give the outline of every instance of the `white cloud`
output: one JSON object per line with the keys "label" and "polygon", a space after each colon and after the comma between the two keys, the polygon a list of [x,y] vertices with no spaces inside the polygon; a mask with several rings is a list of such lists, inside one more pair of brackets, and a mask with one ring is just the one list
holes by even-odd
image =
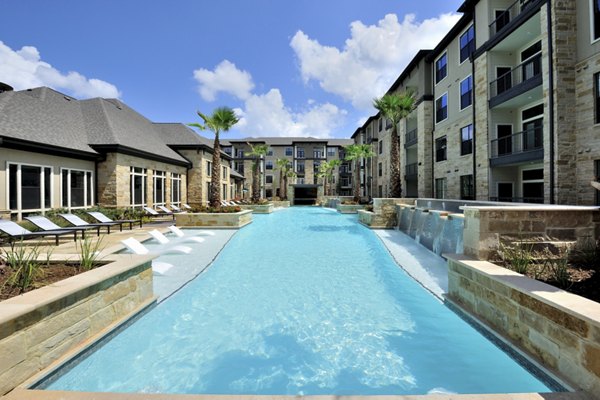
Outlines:
{"label": "white cloud", "polygon": [[272,89],[265,94],[260,95],[252,94],[245,102],[244,110],[237,114],[242,117],[236,128],[242,133],[249,136],[278,136],[282,137],[297,136],[309,136],[322,138],[330,137],[335,129],[343,124],[347,112],[330,103],[319,104],[311,103],[310,108],[298,112],[294,112],[285,106],[283,98],[278,89]]}
{"label": "white cloud", "polygon": [[317,40],[309,38],[304,32],[298,31],[291,40],[290,44],[298,59],[302,77],[307,84],[311,80],[317,81],[323,90],[337,95],[350,102],[357,108],[365,110],[371,108],[372,99],[382,95],[394,81],[408,63],[420,49],[433,48],[458,20],[460,15],[451,13],[417,22],[414,14],[407,14],[401,23],[395,14],[388,14],[375,25],[367,26],[358,20],[350,24],[351,37],[346,41],[343,49],[320,44]]}
{"label": "white cloud", "polygon": [[199,84],[198,90],[202,98],[206,101],[212,102],[216,99],[216,95],[220,92],[228,93],[242,100],[248,99],[254,86],[250,72],[238,69],[234,64],[227,60],[223,60],[220,64],[217,65],[213,71],[201,68],[194,71],[194,77]]}
{"label": "white cloud", "polygon": [[56,69],[50,64],[42,60],[38,50],[32,46],[24,46],[20,50],[14,51],[0,40],[0,77],[2,81],[11,85],[17,90],[22,90],[42,86],[47,86],[60,91],[65,91],[77,98],[103,97],[108,98],[119,98],[121,94],[115,85],[95,78],[89,79],[77,72],[71,71],[63,73]]}

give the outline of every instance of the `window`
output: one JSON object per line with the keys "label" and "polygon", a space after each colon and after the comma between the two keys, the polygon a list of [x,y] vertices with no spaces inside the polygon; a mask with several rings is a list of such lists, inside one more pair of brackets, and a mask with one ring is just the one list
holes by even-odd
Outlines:
{"label": "window", "polygon": [[380,133],[383,129],[383,118],[379,118],[378,123],[378,130]]}
{"label": "window", "polygon": [[273,190],[271,189],[266,189],[266,192],[265,197],[270,198],[274,197],[273,196]]}
{"label": "window", "polygon": [[474,185],[473,174],[460,176],[460,195],[462,200],[474,200]]}
{"label": "window", "polygon": [[327,149],[327,153],[328,157],[335,157],[336,155],[336,148],[334,147],[328,147]]}
{"label": "window", "polygon": [[447,140],[445,136],[440,138],[436,139],[435,145],[436,149],[436,162],[438,162],[443,161],[447,159]]}
{"label": "window", "polygon": [[8,163],[8,189],[9,207],[12,211],[29,210],[43,210],[52,208],[52,182],[51,184],[52,171],[52,167],[28,165]]}
{"label": "window", "polygon": [[67,208],[80,207],[84,207],[93,205],[93,191],[92,172],[88,171],[68,169],[61,169],[61,206]]}
{"label": "window", "polygon": [[378,163],[378,176],[381,177],[382,177],[383,168],[382,167],[382,163]]}
{"label": "window", "polygon": [[285,155],[288,156],[293,156],[293,148],[291,147],[286,147],[285,150]]}
{"label": "window", "polygon": [[462,110],[472,105],[472,76],[468,76],[467,78],[460,82],[460,109]]}
{"label": "window", "polygon": [[473,125],[471,124],[462,128],[461,129],[461,156],[463,155],[472,154],[473,134]]}
{"label": "window", "polygon": [[273,161],[271,160],[267,160],[265,163],[265,168],[268,170],[272,170],[273,168]]}
{"label": "window", "polygon": [[600,123],[600,72],[594,74],[594,90],[595,112],[595,122],[596,124]]}
{"label": "window", "polygon": [[344,187],[350,186],[350,179],[347,177],[341,177],[340,180],[341,186]]}
{"label": "window", "polygon": [[211,176],[212,174],[212,163],[211,161],[207,161],[206,164],[206,174],[207,176]]}
{"label": "window", "polygon": [[131,206],[146,206],[146,192],[145,194],[147,177],[146,169],[142,168],[132,167],[130,169],[130,177],[131,199]]}
{"label": "window", "polygon": [[236,153],[238,158],[244,158],[244,150],[238,149],[235,150]]}
{"label": "window", "polygon": [[474,27],[475,26],[471,25],[464,34],[460,36],[460,63],[462,63],[469,58],[471,54],[475,51],[475,40]]}
{"label": "window", "polygon": [[600,38],[600,0],[591,0],[592,2],[593,12],[591,16],[592,20],[591,32],[592,34],[592,40],[596,40]]}
{"label": "window", "polygon": [[438,123],[444,120],[448,117],[448,96],[446,92],[445,94],[440,97],[436,100],[436,123]]}
{"label": "window", "polygon": [[378,143],[378,153],[381,154],[383,153],[383,143],[384,142],[380,141]]}
{"label": "window", "polygon": [[211,195],[212,182],[211,184],[211,182],[207,182],[206,187],[207,185],[207,188],[206,197],[208,203]]}
{"label": "window", "polygon": [[243,175],[244,173],[244,163],[242,162],[235,162],[234,165],[235,170],[239,173]]}
{"label": "window", "polygon": [[181,200],[181,174],[172,173],[171,176],[171,204],[178,205],[180,204]]}
{"label": "window", "polygon": [[383,187],[382,185],[378,185],[378,196],[379,198],[383,198]]}
{"label": "window", "polygon": [[166,172],[162,171],[154,171],[153,180],[153,201],[155,205],[164,205],[166,200],[165,197],[165,192]]}
{"label": "window", "polygon": [[225,147],[223,148],[222,148],[225,153],[231,156],[232,152],[232,148],[230,147]]}
{"label": "window", "polygon": [[323,152],[320,150],[313,150],[313,158],[323,158]]}
{"label": "window", "polygon": [[266,175],[265,178],[265,183],[268,184],[272,184],[273,182],[273,175]]}
{"label": "window", "polygon": [[305,166],[304,161],[298,161],[296,167],[296,172],[302,174],[304,174],[305,170]]}
{"label": "window", "polygon": [[303,148],[298,148],[297,151],[297,158],[305,158],[305,153]]}
{"label": "window", "polygon": [[269,148],[266,155],[269,156],[273,156],[273,150],[270,148]]}
{"label": "window", "polygon": [[435,179],[435,198],[439,199],[443,199],[446,198],[446,178],[437,178],[439,179]]}
{"label": "window", "polygon": [[435,69],[436,84],[438,83],[447,76],[447,53],[445,53],[436,61],[435,66],[436,71]]}
{"label": "window", "polygon": [[227,184],[222,184],[222,198],[223,200],[227,200]]}

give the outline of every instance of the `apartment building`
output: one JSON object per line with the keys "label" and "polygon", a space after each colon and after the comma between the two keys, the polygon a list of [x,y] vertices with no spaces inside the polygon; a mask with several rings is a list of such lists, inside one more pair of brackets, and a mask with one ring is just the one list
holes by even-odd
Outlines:
{"label": "apartment building", "polygon": [[[9,85],[0,85],[0,188],[0,214],[17,220],[30,213],[37,213],[60,207],[70,209],[85,208],[98,204],[105,207],[132,207],[191,204],[196,205],[206,204],[213,143],[182,124],[158,124],[152,122],[119,100],[98,98],[85,100],[78,100],[46,87],[13,92]],[[222,153],[224,194],[228,192],[230,186],[240,186],[241,177],[230,170],[230,157]]]}
{"label": "apartment building", "polygon": [[[466,0],[459,10],[464,15],[433,50],[421,50],[387,92],[412,89],[415,93],[417,107],[399,126],[404,196],[588,205],[600,204],[600,194],[589,184],[600,176],[600,4],[591,0],[553,1],[547,0]],[[385,132],[379,132],[378,145],[384,147],[383,153],[377,151],[376,168],[385,168]],[[374,169],[364,181],[379,179],[376,186],[386,187],[386,175]],[[371,119],[358,130],[367,136],[367,129],[374,123]]]}
{"label": "apartment building", "polygon": [[254,138],[231,139],[223,142],[223,151],[232,157],[234,169],[245,178],[245,184],[244,193],[246,198],[251,195],[252,175],[252,168],[255,158],[248,155],[252,152],[251,145],[264,144],[269,145],[269,152],[263,159],[259,160],[262,179],[261,185],[262,197],[268,198],[282,197],[282,190],[280,182],[280,173],[277,167],[276,160],[284,158],[289,160],[297,176],[294,180],[289,182],[296,185],[306,185],[311,186],[321,184],[318,175],[319,167],[322,162],[337,159],[341,160],[342,164],[334,170],[331,187],[333,195],[349,195],[352,187],[351,170],[349,163],[344,160],[345,156],[343,147],[353,142],[351,140],[343,139],[323,139],[300,137],[262,137]]}

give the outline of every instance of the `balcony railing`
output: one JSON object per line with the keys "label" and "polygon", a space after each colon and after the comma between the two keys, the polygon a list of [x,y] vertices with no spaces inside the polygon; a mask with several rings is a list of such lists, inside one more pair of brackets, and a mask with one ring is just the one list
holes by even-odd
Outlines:
{"label": "balcony railing", "polygon": [[499,32],[513,20],[524,11],[529,8],[530,5],[536,1],[533,0],[518,0],[511,4],[506,11],[498,16],[489,26],[490,34],[490,38],[494,36]]}
{"label": "balcony railing", "polygon": [[534,82],[533,79],[541,76],[541,53],[520,64],[508,72],[502,75],[492,82],[490,84],[490,99],[509,91],[511,89],[515,89],[527,82]]}
{"label": "balcony railing", "polygon": [[543,148],[543,128],[541,126],[535,128],[515,133],[511,135],[492,140],[491,143],[491,158],[496,158],[501,157],[538,150]]}
{"label": "balcony railing", "polygon": [[405,147],[408,147],[418,142],[418,128],[416,128],[409,131],[405,134]]}
{"label": "balcony railing", "polygon": [[405,167],[405,175],[409,176],[413,176],[418,174],[418,163],[410,163],[412,164],[407,164]]}

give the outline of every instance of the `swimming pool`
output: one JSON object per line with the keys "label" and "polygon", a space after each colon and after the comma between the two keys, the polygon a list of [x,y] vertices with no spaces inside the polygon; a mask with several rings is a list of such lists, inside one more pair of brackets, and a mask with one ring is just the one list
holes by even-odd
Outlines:
{"label": "swimming pool", "polygon": [[[341,215],[326,209],[307,207],[289,209],[268,215],[254,215],[254,222],[237,233],[208,270],[177,293],[154,308],[72,368],[49,380],[45,388],[55,390],[221,394],[390,394],[546,392],[550,389],[409,277],[399,268],[374,233],[357,223],[356,216]],[[164,256],[163,260],[176,264],[177,256]]]}

